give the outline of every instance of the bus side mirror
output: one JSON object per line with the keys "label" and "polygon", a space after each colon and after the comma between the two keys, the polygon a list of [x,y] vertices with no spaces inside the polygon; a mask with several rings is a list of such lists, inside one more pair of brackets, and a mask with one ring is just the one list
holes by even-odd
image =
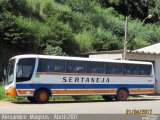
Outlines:
{"label": "bus side mirror", "polygon": [[6,69],[4,69],[4,76],[6,76]]}
{"label": "bus side mirror", "polygon": [[6,67],[3,72],[2,80],[5,85],[5,81],[7,73]]}

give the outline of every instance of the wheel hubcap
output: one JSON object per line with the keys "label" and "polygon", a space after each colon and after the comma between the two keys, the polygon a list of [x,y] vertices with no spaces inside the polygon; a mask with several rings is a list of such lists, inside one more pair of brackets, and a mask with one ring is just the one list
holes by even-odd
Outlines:
{"label": "wheel hubcap", "polygon": [[124,99],[126,94],[123,92],[121,92],[120,95],[121,98]]}
{"label": "wheel hubcap", "polygon": [[47,98],[47,94],[44,92],[42,92],[39,97],[41,101],[45,101]]}

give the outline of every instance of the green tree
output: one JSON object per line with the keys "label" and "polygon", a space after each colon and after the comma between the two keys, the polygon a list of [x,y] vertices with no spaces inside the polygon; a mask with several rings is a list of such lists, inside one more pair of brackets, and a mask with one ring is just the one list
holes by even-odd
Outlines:
{"label": "green tree", "polygon": [[95,2],[97,0],[56,0],[57,2],[68,5],[69,6],[70,6],[73,11],[78,12],[84,13],[89,12],[93,12],[94,11],[93,6],[95,6],[99,3]]}
{"label": "green tree", "polygon": [[144,19],[148,14],[148,2],[145,0],[100,0],[100,2],[101,2],[103,6],[108,7],[113,7],[119,12],[126,16],[126,15],[130,15],[134,18]]}
{"label": "green tree", "polygon": [[151,14],[153,16],[152,19],[153,22],[160,22],[160,0],[155,0],[147,2],[149,3],[148,7],[149,5],[149,14]]}
{"label": "green tree", "polygon": [[52,55],[65,56],[66,54],[61,50],[63,49],[58,46],[54,47],[50,46],[52,45],[47,45],[44,51],[44,54],[48,55]]}
{"label": "green tree", "polygon": [[[0,52],[1,56],[3,56],[0,60],[0,73],[1,73],[9,58],[15,55],[27,53],[48,54],[54,54],[63,55],[64,52],[68,55],[76,55],[80,53],[85,52],[108,50],[123,49],[124,31],[124,23],[126,15],[132,15],[129,19],[129,36],[128,34],[130,40],[129,45],[129,49],[134,49],[145,46],[151,44],[159,42],[160,35],[159,12],[159,0],[148,1],[144,0],[133,0],[135,1],[127,0],[0,0]],[[151,14],[154,16],[150,19],[146,19],[144,24],[142,20],[149,15],[147,14]]]}

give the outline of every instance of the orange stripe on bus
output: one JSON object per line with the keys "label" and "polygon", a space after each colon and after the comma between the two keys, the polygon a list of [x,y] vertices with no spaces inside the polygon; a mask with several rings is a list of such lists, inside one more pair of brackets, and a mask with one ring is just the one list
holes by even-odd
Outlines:
{"label": "orange stripe on bus", "polygon": [[34,90],[18,90],[18,93],[21,94],[27,94],[27,92],[31,92],[29,93],[32,94],[34,93]]}
{"label": "orange stripe on bus", "polygon": [[116,90],[52,90],[52,94],[90,94],[95,93],[93,94],[98,93],[113,93],[111,94],[116,93]]}
{"label": "orange stripe on bus", "polygon": [[31,89],[30,94],[33,94],[34,92],[34,90],[32,90]]}
{"label": "orange stripe on bus", "polygon": [[132,89],[128,91],[130,91],[130,93],[154,93],[155,91],[155,89]]}

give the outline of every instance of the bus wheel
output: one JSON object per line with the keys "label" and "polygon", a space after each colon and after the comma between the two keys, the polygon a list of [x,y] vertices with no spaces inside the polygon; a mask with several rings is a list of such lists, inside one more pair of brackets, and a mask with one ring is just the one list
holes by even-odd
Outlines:
{"label": "bus wheel", "polygon": [[27,97],[27,98],[31,103],[35,103],[36,102],[35,97]]}
{"label": "bus wheel", "polygon": [[128,91],[125,89],[120,89],[115,97],[116,100],[121,101],[125,101],[127,99],[128,95]]}
{"label": "bus wheel", "polygon": [[102,97],[105,101],[109,101],[113,100],[113,97],[108,95],[102,95]]}
{"label": "bus wheel", "polygon": [[35,99],[37,103],[47,103],[49,99],[49,95],[48,91],[44,89],[39,89],[41,90],[38,90],[35,96]]}

